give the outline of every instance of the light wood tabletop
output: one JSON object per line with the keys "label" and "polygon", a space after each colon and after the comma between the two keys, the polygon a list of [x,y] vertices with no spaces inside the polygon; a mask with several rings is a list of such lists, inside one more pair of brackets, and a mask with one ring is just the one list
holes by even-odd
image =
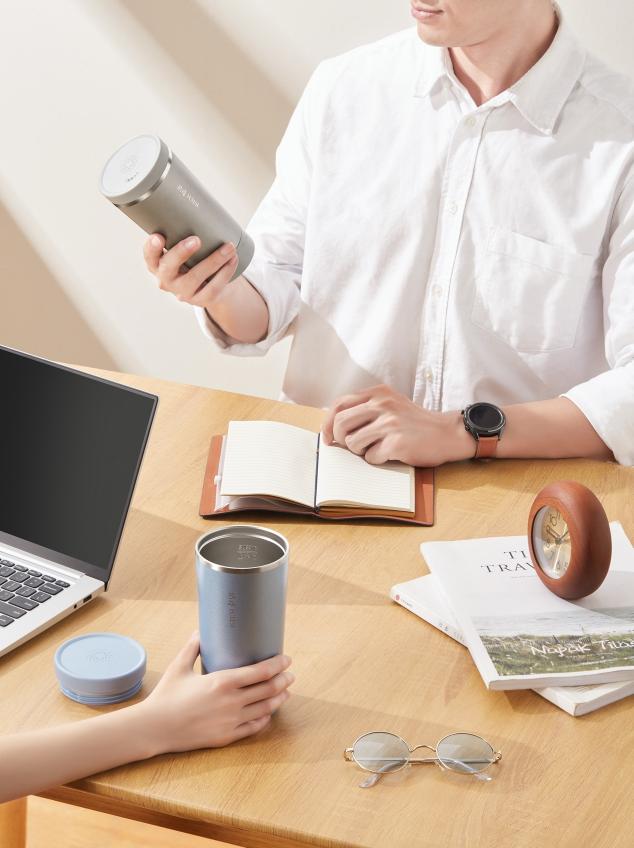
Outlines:
{"label": "light wood tabletop", "polygon": [[[333,523],[271,514],[247,517],[283,532],[291,542],[286,650],[294,659],[294,693],[264,733],[227,748],[164,756],[116,769],[49,792],[48,797],[207,836],[249,848],[316,845],[409,848],[413,846],[592,846],[598,848],[630,847],[630,790],[634,780],[634,700],[628,699],[581,718],[573,718],[532,692],[488,692],[465,649],[388,599],[391,585],[426,573],[418,550],[421,541],[524,533],[531,500],[543,485],[557,479],[577,479],[597,493],[611,519],[619,520],[634,540],[634,471],[614,465],[585,461],[500,461],[488,463],[462,463],[438,469],[436,524],[428,528],[382,523]],[[62,640],[79,633],[106,629],[128,634],[146,645],[149,671],[141,694],[148,692],[197,623],[193,546],[197,536],[227,520],[200,520],[197,509],[210,436],[225,431],[230,419],[274,419],[318,429],[323,415],[317,410],[144,378],[102,374],[159,395],[160,404],[108,592],[62,622],[0,660],[0,733],[45,726],[92,715],[91,709],[65,699],[56,684],[52,655]],[[365,731],[392,730],[412,743],[434,743],[448,732],[463,730],[481,734],[504,754],[492,782],[484,783],[429,767],[410,769],[385,778],[371,790],[358,788],[362,771],[343,759],[343,750]]]}

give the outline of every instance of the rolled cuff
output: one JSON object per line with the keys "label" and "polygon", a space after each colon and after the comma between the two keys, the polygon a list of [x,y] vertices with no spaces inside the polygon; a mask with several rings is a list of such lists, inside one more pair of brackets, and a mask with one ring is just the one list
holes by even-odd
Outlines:
{"label": "rolled cuff", "polygon": [[222,351],[226,350],[230,344],[230,340],[209,317],[206,311],[203,307],[193,306],[196,319],[203,334],[215,344]]}
{"label": "rolled cuff", "polygon": [[194,307],[196,317],[203,334],[213,342],[220,351],[239,356],[261,356],[286,335],[289,327],[299,311],[300,301],[299,287],[301,280],[301,270],[293,266],[282,266],[254,259],[243,276],[259,293],[266,303],[269,315],[268,333],[262,340],[256,343],[244,343],[235,341],[225,334],[209,317],[204,308]]}
{"label": "rolled cuff", "polygon": [[578,385],[562,395],[572,401],[587,418],[600,437],[611,450],[615,458],[621,465],[630,466],[634,465],[634,362],[600,374],[584,383]]}

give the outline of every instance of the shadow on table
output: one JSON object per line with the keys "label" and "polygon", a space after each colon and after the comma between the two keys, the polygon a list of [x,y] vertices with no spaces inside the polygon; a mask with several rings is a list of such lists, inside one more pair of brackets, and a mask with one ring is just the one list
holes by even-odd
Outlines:
{"label": "shadow on table", "polygon": [[566,479],[578,480],[582,484],[587,477],[583,469],[591,470],[593,479],[602,474],[601,489],[595,492],[600,498],[602,492],[613,494],[629,491],[630,486],[623,480],[619,484],[614,474],[621,468],[613,463],[590,460],[569,459],[519,460],[505,459],[488,462],[461,462],[443,466],[437,470],[437,484],[440,489],[455,491],[472,491],[485,488],[489,486],[534,496],[539,489],[551,482]]}
{"label": "shadow on table", "polygon": [[[448,728],[434,723],[406,718],[385,712],[298,695],[294,695],[273,719],[271,724],[264,732],[212,752],[192,752],[177,756],[185,758],[183,771],[195,782],[205,779],[212,785],[214,772],[243,766],[238,760],[251,761],[257,771],[284,764],[299,766],[311,765],[337,771],[339,766],[349,778],[350,786],[357,788],[365,773],[352,762],[345,762],[343,755],[344,749],[351,746],[357,737],[372,730],[387,730],[402,736],[411,746],[424,743],[433,745],[448,733]],[[517,741],[496,737],[494,742],[503,755],[500,765],[493,767],[494,780],[486,785],[488,791],[507,794],[529,788],[545,767],[546,757],[539,749]],[[431,778],[447,781],[448,791],[454,786],[461,792],[482,790],[483,783],[470,777],[446,772],[433,764],[410,767],[381,779],[380,786],[387,788]]]}
{"label": "shadow on table", "polygon": [[[535,496],[546,485],[558,480],[575,480],[590,487],[605,506],[611,519],[620,518],[631,485],[624,471],[613,463],[601,463],[589,460],[563,460],[504,460],[480,463],[476,462],[447,465],[436,470],[437,526],[448,526],[453,538],[525,534],[529,512]],[[480,523],[481,531],[474,535],[472,530],[474,518]]]}
{"label": "shadow on table", "polygon": [[[190,527],[138,509],[133,509],[130,513],[121,550],[114,568],[109,595],[118,598],[133,598],[137,600],[197,600],[194,558],[194,543],[203,531],[198,527]],[[329,575],[322,570],[311,568],[299,561],[300,554],[291,547],[291,565],[289,571],[288,603],[298,604],[386,605],[390,602],[386,595]],[[326,540],[319,556],[340,555],[337,546],[330,540]],[[208,530],[221,526],[221,522],[208,522]]]}

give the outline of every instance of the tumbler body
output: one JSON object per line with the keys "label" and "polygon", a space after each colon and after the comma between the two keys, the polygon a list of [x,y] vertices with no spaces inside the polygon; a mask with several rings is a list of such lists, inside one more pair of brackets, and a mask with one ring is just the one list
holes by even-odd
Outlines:
{"label": "tumbler body", "polygon": [[202,536],[196,543],[196,564],[199,606],[199,622],[203,673],[249,665],[282,653],[283,649],[288,561],[288,543],[284,536],[266,528],[250,525],[232,525],[217,529]]}
{"label": "tumbler body", "polygon": [[185,264],[192,267],[226,242],[232,242],[237,248],[238,264],[232,279],[240,275],[251,261],[254,251],[253,241],[182,162],[158,136],[142,135],[129,140],[110,157],[101,174],[100,189],[103,195],[148,233],[161,233],[165,238],[168,249],[186,237],[196,235],[201,239],[201,247]]}

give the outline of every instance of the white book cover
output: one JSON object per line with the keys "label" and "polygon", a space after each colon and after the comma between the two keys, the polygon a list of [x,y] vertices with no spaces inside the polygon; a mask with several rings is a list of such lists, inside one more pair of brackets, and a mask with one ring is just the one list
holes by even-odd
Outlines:
{"label": "white book cover", "polygon": [[595,684],[634,679],[634,552],[620,524],[614,521],[611,526],[613,552],[610,570],[604,582],[594,594],[574,602],[563,600],[549,591],[538,578],[530,560],[526,536],[505,537],[422,543],[421,553],[450,606],[474,661],[487,687],[493,689],[516,689]]}
{"label": "white book cover", "polygon": [[[393,586],[390,592],[390,598],[463,645],[467,645],[449,606],[442,593],[436,589],[436,581],[431,573]],[[634,680],[613,683],[578,686],[550,686],[533,690],[538,694],[573,716],[581,716],[614,702],[634,694]]]}

